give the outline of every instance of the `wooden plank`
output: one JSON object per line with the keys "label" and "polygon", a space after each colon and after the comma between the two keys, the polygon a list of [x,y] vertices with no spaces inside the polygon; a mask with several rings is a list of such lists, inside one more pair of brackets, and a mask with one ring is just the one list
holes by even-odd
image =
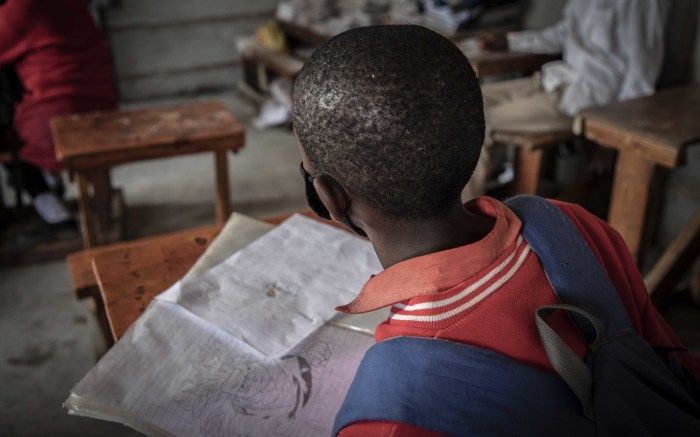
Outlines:
{"label": "wooden plank", "polygon": [[120,152],[116,150],[73,158],[67,164],[72,171],[83,171],[97,168],[112,167],[116,165],[144,160],[171,157],[221,150],[228,150],[235,152],[241,149],[244,145],[244,139],[242,135],[208,140],[200,140],[193,142],[182,141],[168,144],[155,145],[138,149],[131,149]]}
{"label": "wooden plank", "polygon": [[644,281],[648,292],[651,296],[654,303],[658,308],[660,303],[672,293],[675,285],[698,257],[700,253],[700,213],[697,213],[691,220],[672,241],[649,273],[645,276]]}
{"label": "wooden plank", "polygon": [[639,259],[647,213],[651,182],[656,168],[653,163],[639,157],[632,153],[621,152],[617,160],[613,185],[608,223],[620,233],[635,260]]}
{"label": "wooden plank", "polygon": [[[199,103],[190,103],[172,106],[121,111],[97,112],[52,118],[50,123],[58,157],[70,165],[74,160],[89,156],[109,155],[113,159],[117,158],[111,155],[139,153],[142,149],[157,148],[162,145],[172,150],[169,155],[181,153],[191,153],[214,147],[224,147],[219,140],[226,139],[229,149],[242,145],[243,127],[223,106],[220,102],[211,101]],[[140,160],[150,156],[137,155]],[[124,162],[132,158],[124,158],[119,162]],[[240,138],[238,144],[235,138]]]}
{"label": "wooden plank", "polygon": [[514,194],[525,194],[536,195],[538,191],[543,154],[543,149],[530,149],[518,148],[516,151],[516,165],[515,178],[513,182],[513,186]]}

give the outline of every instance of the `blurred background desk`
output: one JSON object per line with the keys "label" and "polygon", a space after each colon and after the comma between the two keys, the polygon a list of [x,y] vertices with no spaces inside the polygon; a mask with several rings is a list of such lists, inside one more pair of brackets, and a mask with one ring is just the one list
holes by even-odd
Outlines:
{"label": "blurred background desk", "polygon": [[216,194],[216,218],[218,223],[223,223],[230,215],[230,201],[228,175],[227,151],[237,152],[244,144],[244,129],[228,110],[220,102],[212,101],[124,111],[100,112],[53,118],[51,124],[57,156],[63,161],[71,174],[78,182],[81,225],[85,248],[121,239],[117,237],[109,238],[108,234],[114,227],[112,220],[112,188],[109,173],[111,167],[120,164],[142,160],[205,152],[212,152],[215,156]]}
{"label": "blurred background desk", "polygon": [[700,123],[697,118],[700,113],[700,83],[663,90],[650,96],[583,111],[580,115],[583,126],[583,135],[588,139],[618,152],[613,184],[608,221],[622,236],[639,265],[643,263],[645,243],[649,240],[650,223],[654,222],[653,215],[657,213],[659,196],[663,186],[663,178],[659,171],[660,167],[672,169],[682,166],[686,163],[688,147],[700,144]]}

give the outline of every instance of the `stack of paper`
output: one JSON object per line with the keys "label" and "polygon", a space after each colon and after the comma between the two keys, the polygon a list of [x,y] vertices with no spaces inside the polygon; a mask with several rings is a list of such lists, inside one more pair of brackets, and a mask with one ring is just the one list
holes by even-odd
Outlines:
{"label": "stack of paper", "polygon": [[[206,272],[201,264],[189,275],[155,299],[144,314],[74,389],[65,404],[71,413],[120,422],[150,435],[265,435],[304,436],[327,435],[361,358],[373,341],[371,336],[326,323],[334,316],[334,307],[352,299],[367,279],[382,269],[369,243],[327,225],[297,215],[273,229],[260,225],[255,232],[266,234]],[[214,263],[222,258],[219,240],[204,258]],[[230,229],[219,238],[234,243],[227,237],[236,231]]]}

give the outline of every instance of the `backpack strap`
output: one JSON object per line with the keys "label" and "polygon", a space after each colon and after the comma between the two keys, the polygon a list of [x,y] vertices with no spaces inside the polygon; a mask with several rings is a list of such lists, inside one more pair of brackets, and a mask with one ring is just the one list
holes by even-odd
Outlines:
{"label": "backpack strap", "polygon": [[335,421],[333,436],[346,426],[359,421],[385,421],[407,424],[453,436],[495,435],[593,435],[594,423],[583,416],[573,394],[560,378],[547,372],[531,367],[489,350],[443,340],[415,337],[397,337],[379,342],[370,348],[364,357]]}
{"label": "backpack strap", "polygon": [[604,270],[576,227],[560,209],[543,198],[528,195],[515,197],[505,202],[523,222],[521,233],[537,255],[554,291],[562,304],[539,307],[536,312],[535,319],[543,346],[552,366],[577,396],[587,417],[594,418],[593,401],[593,376],[590,368],[561,338],[546,321],[553,311],[562,310],[568,313],[586,340],[590,350],[594,352],[609,340],[634,334],[631,322],[617,292]]}
{"label": "backpack strap", "polygon": [[[522,195],[508,199],[505,203],[522,221],[521,233],[538,257],[553,289],[562,303],[578,307],[601,321],[609,333],[632,330],[632,323],[618,294],[607,274],[578,230],[565,213],[549,201],[539,197],[527,195]],[[589,318],[576,314],[572,314],[575,323],[586,339],[590,341],[596,337],[596,333]]]}
{"label": "backpack strap", "polygon": [[[523,222],[521,233],[537,255],[555,292],[562,303],[539,308],[536,314],[536,323],[550,361],[561,378],[531,367],[494,352],[466,345],[425,338],[401,337],[382,341],[368,350],[336,418],[333,436],[350,423],[372,420],[398,422],[455,436],[492,434],[499,435],[594,435],[595,422],[585,418],[592,418],[592,376],[589,368],[561,339],[545,321],[548,315],[555,310],[567,310],[593,350],[606,341],[606,330],[616,336],[632,330],[631,322],[619,297],[602,267],[575,226],[561,210],[546,200],[533,196],[518,196],[505,202]],[[583,407],[584,417],[577,399]]]}

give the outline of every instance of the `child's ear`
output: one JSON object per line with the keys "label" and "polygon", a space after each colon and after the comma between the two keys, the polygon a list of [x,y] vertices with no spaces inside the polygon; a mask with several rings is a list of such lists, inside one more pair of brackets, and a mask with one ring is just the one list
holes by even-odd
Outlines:
{"label": "child's ear", "polygon": [[345,213],[349,207],[348,200],[346,196],[338,189],[337,185],[328,181],[325,175],[320,175],[314,179],[313,183],[320,200],[327,208],[333,220],[341,223],[345,217]]}

